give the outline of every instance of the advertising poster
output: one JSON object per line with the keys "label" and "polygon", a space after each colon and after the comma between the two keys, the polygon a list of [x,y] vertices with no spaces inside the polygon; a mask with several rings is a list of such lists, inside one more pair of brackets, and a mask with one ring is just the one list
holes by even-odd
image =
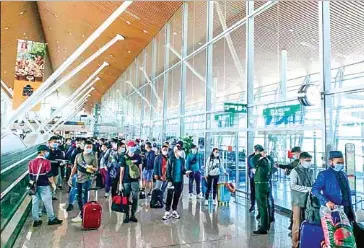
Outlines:
{"label": "advertising poster", "polygon": [[[37,90],[43,81],[44,77],[44,73],[46,50],[46,44],[44,43],[22,40],[18,40],[17,53],[15,69],[14,87],[13,104],[13,110],[17,109],[23,102]],[[40,103],[31,110],[36,111],[40,111]]]}

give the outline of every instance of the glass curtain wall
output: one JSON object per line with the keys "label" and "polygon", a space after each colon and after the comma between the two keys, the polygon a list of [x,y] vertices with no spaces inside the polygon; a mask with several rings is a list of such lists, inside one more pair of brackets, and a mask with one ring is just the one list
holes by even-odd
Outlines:
{"label": "glass curtain wall", "polygon": [[[212,147],[219,147],[231,178],[242,192],[248,192],[246,158],[253,151],[253,144],[262,144],[277,163],[284,164],[291,162],[286,152],[296,145],[313,155],[316,174],[327,167],[326,154],[329,149],[338,149],[344,152],[348,144],[354,144],[354,173],[357,179],[353,184],[358,194],[363,194],[364,138],[364,88],[362,83],[364,75],[364,2],[318,2],[312,1],[290,2],[266,1],[244,2],[228,1],[220,2],[186,1],[117,81],[102,98],[101,111],[103,125],[115,123],[115,126],[105,126],[103,133],[108,135],[121,133],[128,138],[155,138],[158,142],[191,135],[203,154],[209,154]],[[288,177],[280,169],[274,177],[274,194],[278,202],[284,207],[290,208]],[[322,99],[315,106],[305,107],[298,102],[298,90],[304,84],[314,84],[322,93]]]}

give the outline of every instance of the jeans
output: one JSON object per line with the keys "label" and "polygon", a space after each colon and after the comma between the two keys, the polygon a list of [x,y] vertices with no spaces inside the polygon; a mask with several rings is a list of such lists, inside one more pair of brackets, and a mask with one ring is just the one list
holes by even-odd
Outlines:
{"label": "jeans", "polygon": [[92,180],[89,180],[83,183],[77,183],[77,195],[79,208],[81,212],[81,219],[83,215],[83,205],[87,203],[88,199],[88,191],[91,186]]}
{"label": "jeans", "polygon": [[36,194],[32,196],[32,217],[34,221],[38,221],[39,219],[39,201],[42,200],[47,213],[48,217],[51,221],[55,219],[52,202],[52,194],[51,187],[49,186],[37,186]]}
{"label": "jeans", "polygon": [[110,191],[110,189],[112,185],[112,179],[110,175],[110,169],[106,172],[105,183],[105,193],[109,193]]}
{"label": "jeans", "polygon": [[[173,211],[177,210],[177,208],[181,194],[183,189],[182,184],[183,186],[183,182],[179,182],[177,183],[173,183],[174,189],[168,189],[167,194],[166,206],[165,210],[168,211],[170,211],[171,205],[172,203],[172,209]],[[173,205],[172,202],[172,198],[173,200]]]}
{"label": "jeans", "polygon": [[72,181],[72,185],[69,195],[69,204],[72,204],[73,205],[75,201],[77,194],[77,184],[76,182],[77,178],[77,174],[75,174],[74,176],[73,174]]}
{"label": "jeans", "polygon": [[[123,183],[124,192],[126,196],[129,200],[130,194],[132,197],[132,201],[131,216],[134,216],[136,212],[138,205],[139,184],[139,183],[137,180],[137,182]],[[126,216],[129,216],[129,213],[126,213]]]}
{"label": "jeans", "polygon": [[189,193],[193,193],[193,182],[196,181],[196,194],[199,195],[200,193],[201,174],[200,171],[195,171],[197,172],[191,172],[189,176]]}
{"label": "jeans", "polygon": [[210,174],[207,178],[207,190],[205,195],[205,199],[208,200],[209,198],[210,192],[211,194],[211,190],[213,187],[213,197],[214,201],[216,199],[217,191],[217,186],[219,179],[219,175],[215,176],[210,176]]}

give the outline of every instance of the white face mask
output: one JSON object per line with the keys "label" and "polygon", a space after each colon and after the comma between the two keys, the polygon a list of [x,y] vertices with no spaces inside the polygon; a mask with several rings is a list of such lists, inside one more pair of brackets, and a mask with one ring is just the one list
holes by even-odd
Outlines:
{"label": "white face mask", "polygon": [[85,148],[85,152],[89,154],[90,153],[92,152],[92,148]]}
{"label": "white face mask", "polygon": [[166,156],[168,153],[168,151],[162,151],[162,155]]}
{"label": "white face mask", "polygon": [[195,154],[197,153],[197,149],[192,149],[192,153]]}
{"label": "white face mask", "polygon": [[219,157],[219,153],[214,153],[214,155],[216,158]]}
{"label": "white face mask", "polygon": [[308,168],[310,168],[312,164],[313,163],[305,161],[301,163],[302,166],[307,169]]}

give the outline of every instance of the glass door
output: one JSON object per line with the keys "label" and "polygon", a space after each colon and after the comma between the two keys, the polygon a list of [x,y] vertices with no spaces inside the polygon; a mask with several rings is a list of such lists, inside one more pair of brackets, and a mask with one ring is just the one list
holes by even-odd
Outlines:
{"label": "glass door", "polygon": [[237,132],[207,132],[205,140],[206,140],[205,147],[205,157],[208,158],[211,153],[213,148],[218,148],[220,152],[220,156],[222,160],[223,165],[225,169],[229,175],[229,181],[234,182],[237,188],[243,191],[246,191],[246,165],[245,161],[246,159],[245,144],[239,144],[239,137]]}

